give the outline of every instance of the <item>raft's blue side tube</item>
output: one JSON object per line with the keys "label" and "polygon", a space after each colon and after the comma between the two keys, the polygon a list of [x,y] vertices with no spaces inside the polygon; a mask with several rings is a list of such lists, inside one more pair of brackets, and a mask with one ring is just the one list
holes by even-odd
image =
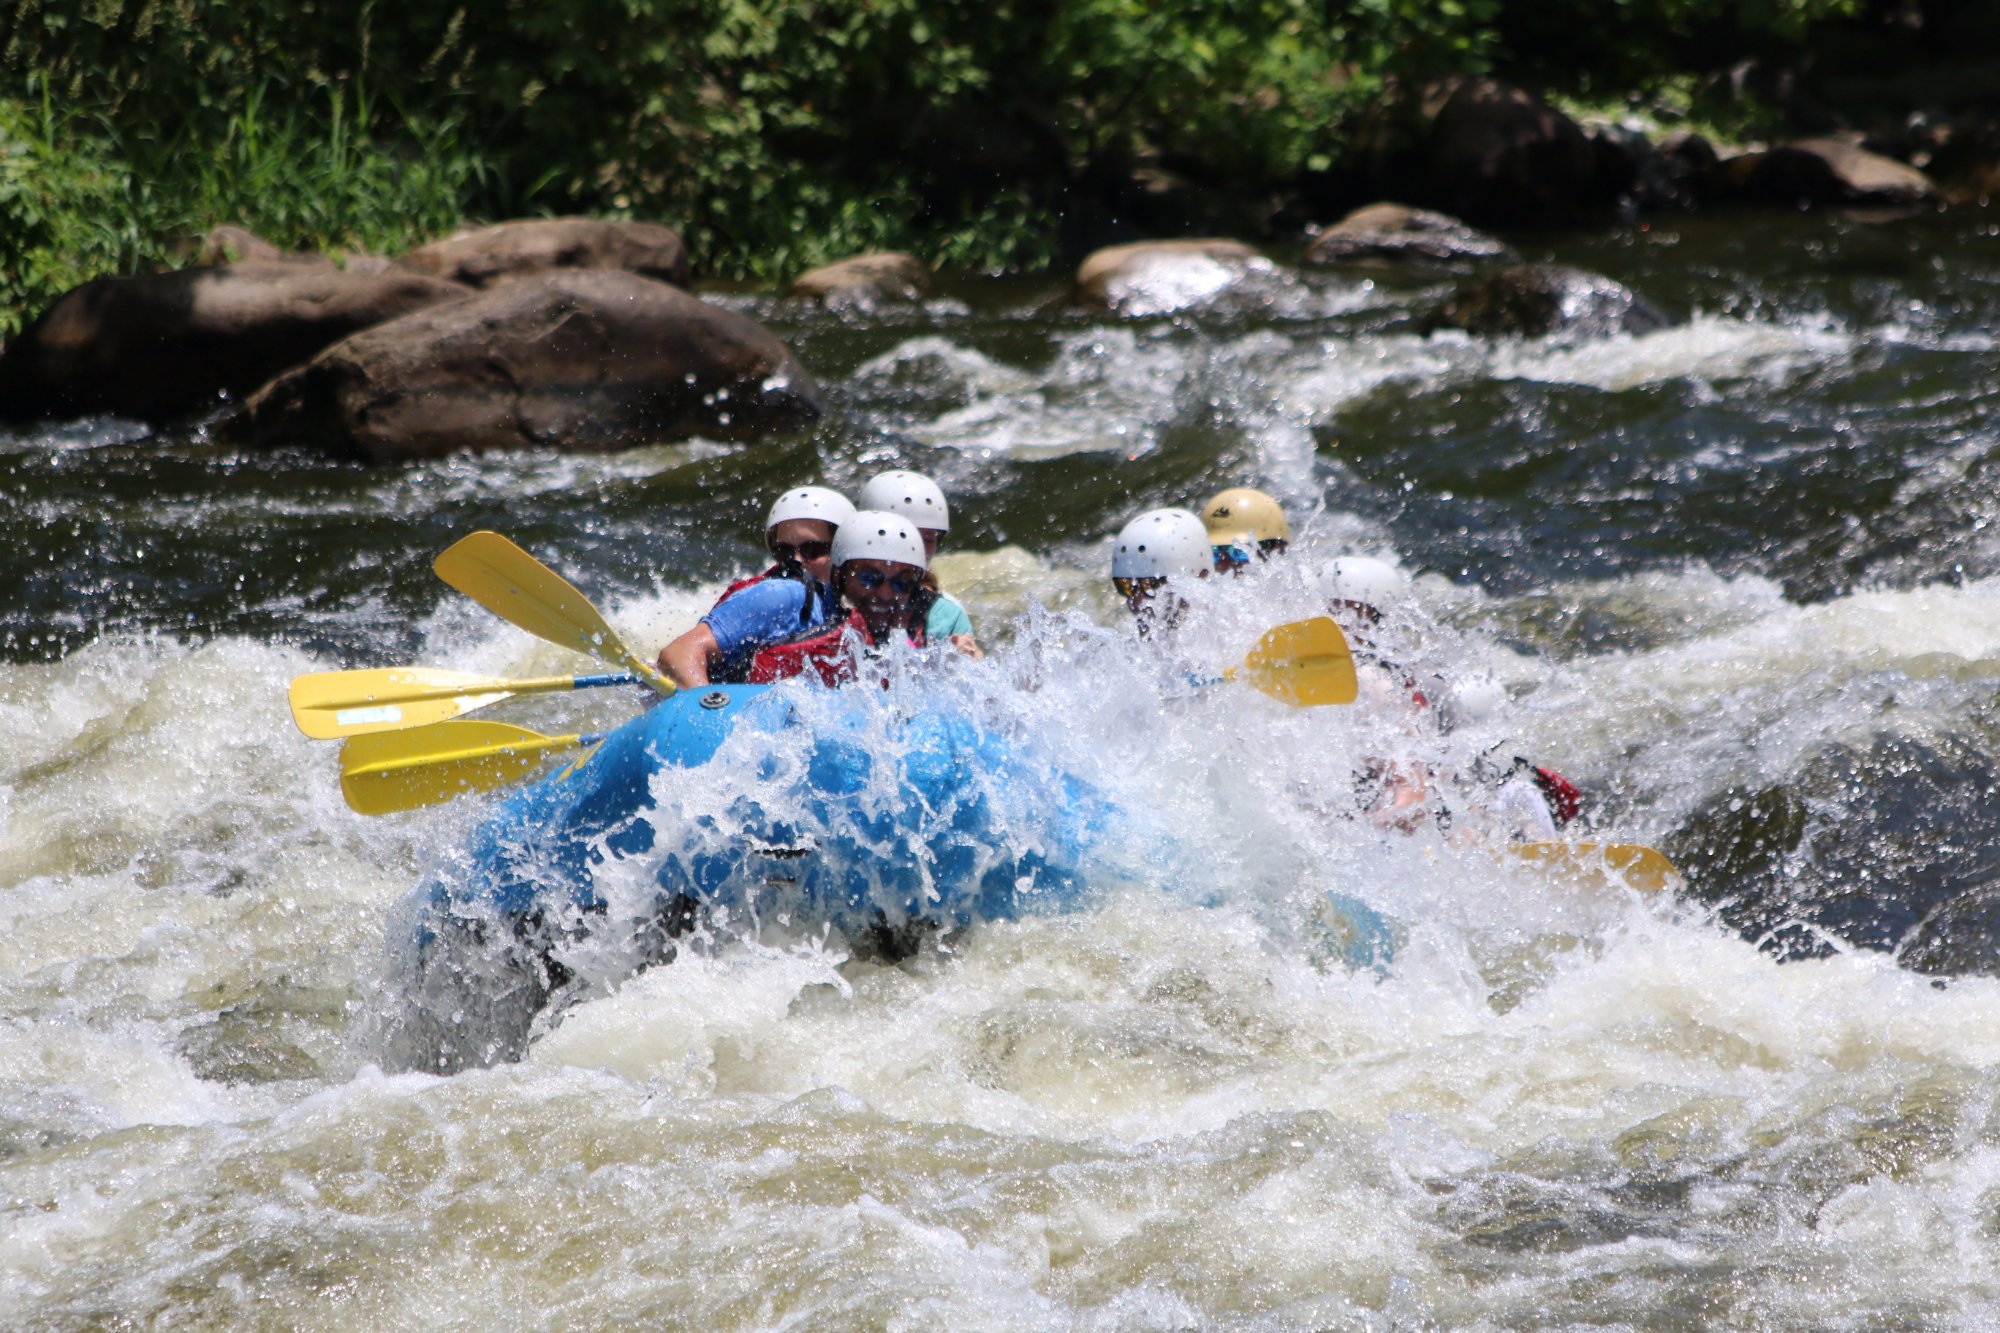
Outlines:
{"label": "raft's blue side tube", "polygon": [[[897,722],[889,752],[880,756],[863,733],[880,704],[855,693],[815,699],[810,722],[787,691],[768,686],[717,686],[674,695],[611,734],[584,764],[531,785],[502,802],[477,830],[462,854],[437,871],[424,890],[435,909],[461,910],[481,903],[512,919],[559,908],[592,914],[607,908],[597,880],[608,862],[647,866],[664,902],[685,895],[708,912],[788,911],[846,930],[920,922],[945,927],[1074,907],[1085,889],[1080,864],[1105,831],[1111,807],[1076,777],[1028,762],[1015,745],[957,715],[932,710]],[[654,776],[664,767],[701,769],[736,735],[803,731],[803,762],[777,758],[774,746],[743,745],[734,762],[758,765],[758,778],[721,820],[704,813],[683,824],[676,812],[655,808]],[[889,786],[878,780],[877,763],[892,764]]]}

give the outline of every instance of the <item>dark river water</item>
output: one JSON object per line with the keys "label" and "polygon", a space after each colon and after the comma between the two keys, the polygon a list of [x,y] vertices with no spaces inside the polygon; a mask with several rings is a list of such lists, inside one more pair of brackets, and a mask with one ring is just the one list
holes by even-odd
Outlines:
{"label": "dark river water", "polygon": [[[1992,1328],[2000,1314],[2000,220],[1968,211],[1918,216],[1668,218],[1595,236],[1510,237],[1521,251],[1617,278],[1678,321],[1640,338],[1500,340],[1420,330],[1442,280],[1282,267],[1253,294],[1146,317],[1072,306],[1065,278],[956,279],[923,307],[842,316],[756,294],[711,294],[772,326],[819,377],[830,412],[811,436],[757,445],[667,443],[607,457],[510,455],[377,469],[92,421],[0,439],[0,1319],[7,1327],[1456,1328]],[[398,901],[480,812],[477,802],[369,821],[342,805],[333,755],[291,729],[284,689],[301,672],[413,662],[515,676],[583,670],[584,662],[499,624],[431,575],[433,556],[473,528],[502,530],[565,574],[649,653],[752,564],[772,493],[808,479],[852,490],[887,466],[929,471],[950,493],[955,521],[943,572],[994,654],[967,689],[1007,692],[1020,727],[1097,755],[1195,851],[1171,872],[1136,872],[1087,913],[982,926],[894,967],[859,961],[811,932],[688,956],[574,1009],[517,1064],[445,1078],[384,1072],[378,1034],[399,1000],[383,944]],[[1688,882],[1669,896],[1547,885],[1443,843],[1317,820],[1299,789],[1340,782],[1326,757],[1337,710],[1151,704],[1115,665],[1130,646],[1108,583],[1108,539],[1130,514],[1246,483],[1271,491],[1293,515],[1300,567],[1358,551],[1413,576],[1427,669],[1503,683],[1511,701],[1476,743],[1511,739],[1583,786],[1595,835],[1668,851]],[[1402,932],[1394,965],[1350,972],[1314,943],[1308,903],[1329,890],[1370,904]],[[631,712],[603,691],[512,715],[555,731]],[[1291,618],[1277,592],[1237,628]]]}

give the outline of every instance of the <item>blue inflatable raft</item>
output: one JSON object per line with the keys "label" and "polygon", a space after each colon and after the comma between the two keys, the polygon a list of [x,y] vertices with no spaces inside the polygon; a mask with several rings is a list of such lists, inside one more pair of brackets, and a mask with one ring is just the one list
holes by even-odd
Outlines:
{"label": "blue inflatable raft", "polygon": [[[672,696],[608,736],[586,760],[507,796],[419,885],[393,938],[403,985],[383,1056],[389,1066],[444,1072],[518,1058],[569,1003],[611,990],[640,969],[672,959],[689,938],[755,937],[772,928],[807,937],[835,931],[851,954],[892,960],[913,952],[925,936],[983,921],[1075,910],[1088,904],[1095,886],[1138,875],[1150,882],[1209,881],[1207,874],[1176,875],[1174,839],[1129,816],[1091,783],[1038,755],[1030,744],[981,725],[947,692],[834,691],[791,685],[711,687]],[[1326,892],[1314,952],[1350,968],[1384,968],[1394,947],[1394,928],[1362,901]]]}
{"label": "blue inflatable raft", "polygon": [[676,939],[691,932],[837,931],[855,953],[893,958],[909,953],[925,934],[987,920],[1074,909],[1088,893],[1088,860],[1120,821],[1101,793],[934,699],[905,714],[881,691],[719,685],[672,696],[608,736],[585,761],[508,796],[418,888],[405,933],[412,1009],[397,1025],[391,1063],[442,1070],[515,1058],[562,1006],[674,955]]}

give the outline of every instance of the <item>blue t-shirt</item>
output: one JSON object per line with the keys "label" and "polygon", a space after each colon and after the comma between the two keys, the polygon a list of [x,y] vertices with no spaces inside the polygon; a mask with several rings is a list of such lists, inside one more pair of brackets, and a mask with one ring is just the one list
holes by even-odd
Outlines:
{"label": "blue t-shirt", "polygon": [[951,635],[972,635],[973,627],[968,615],[962,606],[948,595],[939,593],[927,617],[925,634],[927,643],[936,644],[945,642]]}
{"label": "blue t-shirt", "polygon": [[[805,583],[794,579],[767,578],[726,598],[701,618],[712,632],[723,659],[738,658],[766,644],[793,637],[804,630],[832,619],[836,610],[832,593],[825,585]],[[806,598],[813,602],[808,610]]]}

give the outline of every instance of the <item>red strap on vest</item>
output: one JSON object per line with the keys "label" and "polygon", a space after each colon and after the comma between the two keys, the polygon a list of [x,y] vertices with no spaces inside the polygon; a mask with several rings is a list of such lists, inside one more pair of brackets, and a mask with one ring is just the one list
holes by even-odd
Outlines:
{"label": "red strap on vest", "polygon": [[[740,579],[727,586],[711,608],[718,607],[726,600],[747,588],[771,579],[791,579],[807,583],[810,592],[813,586],[812,581],[798,573],[788,572],[785,565],[774,565],[761,573]],[[809,595],[801,617],[809,613],[813,598]]]}
{"label": "red strap on vest", "polygon": [[1538,766],[1533,769],[1537,784],[1548,803],[1558,825],[1566,825],[1577,817],[1581,808],[1582,795],[1579,789],[1555,770]]}

